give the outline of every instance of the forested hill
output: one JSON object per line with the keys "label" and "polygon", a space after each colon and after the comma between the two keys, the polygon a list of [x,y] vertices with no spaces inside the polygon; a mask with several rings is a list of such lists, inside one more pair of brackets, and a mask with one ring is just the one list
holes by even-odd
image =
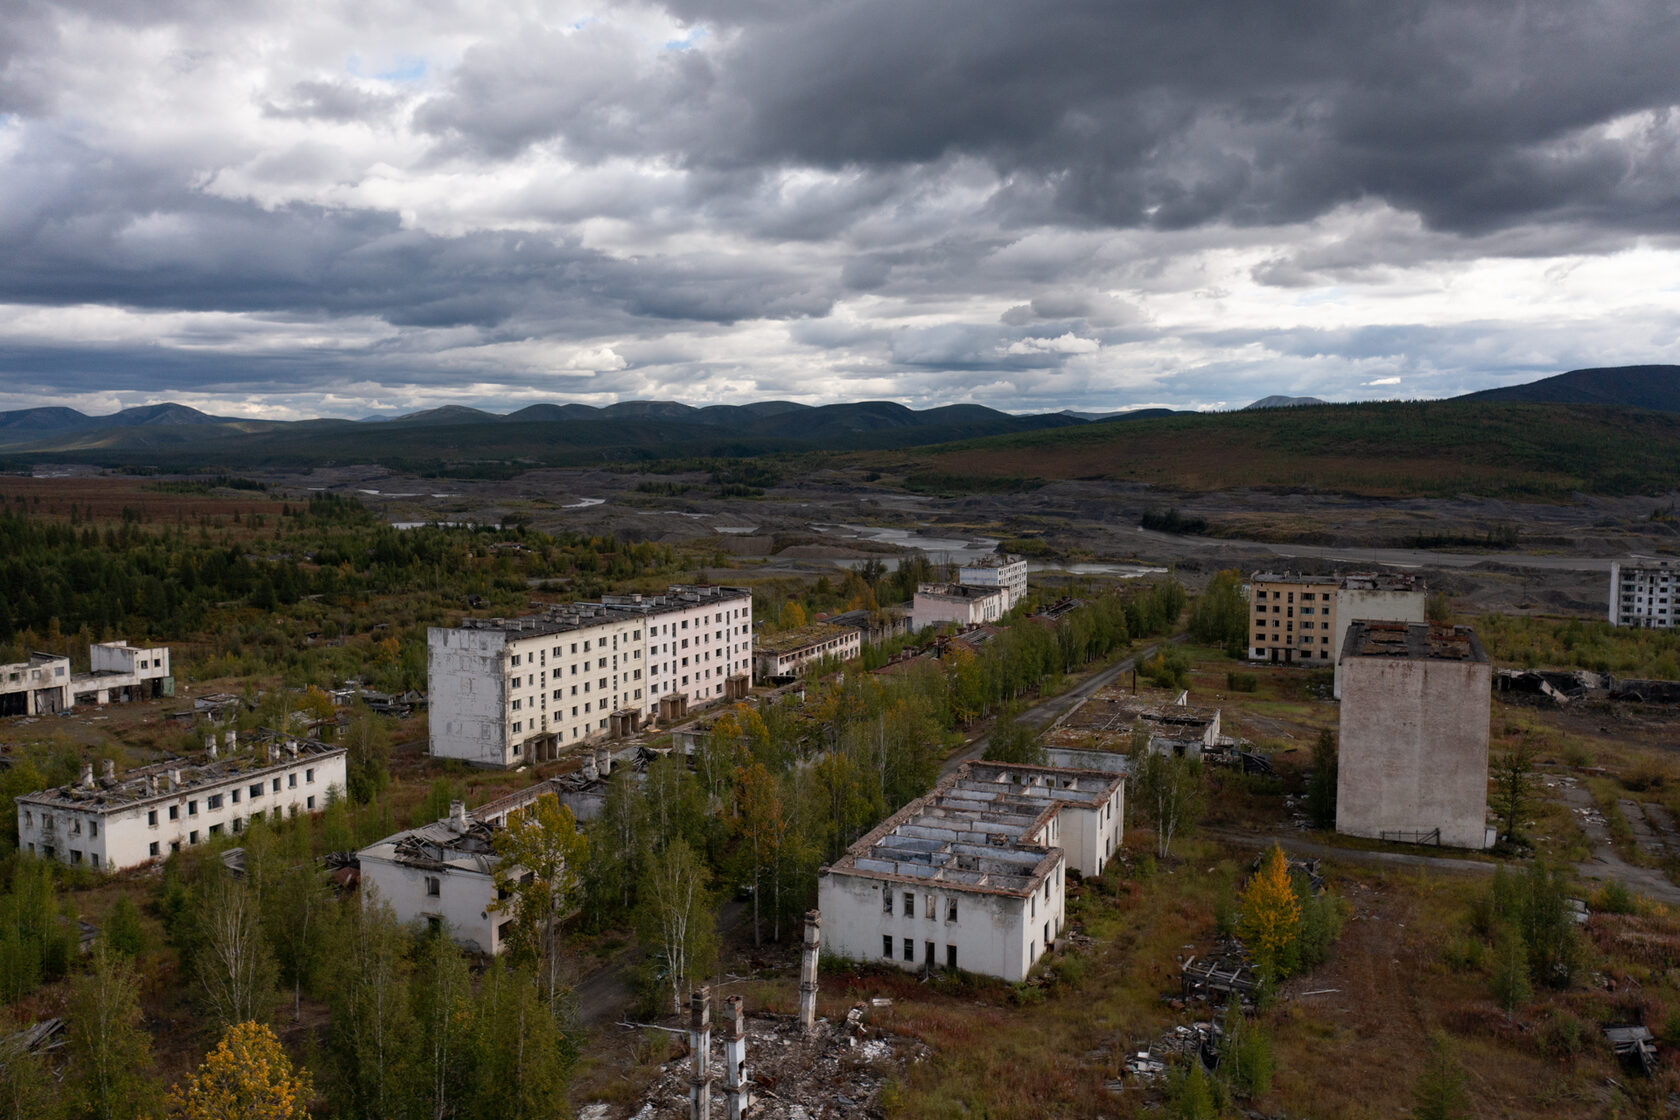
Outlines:
{"label": "forested hill", "polygon": [[1623,367],[1579,369],[1526,384],[1478,391],[1456,399],[1467,401],[1492,401],[1599,405],[1680,412],[1680,365],[1644,365]]}
{"label": "forested hill", "polygon": [[969,441],[868,459],[875,470],[902,472],[912,487],[977,490],[1050,479],[1127,479],[1191,492],[1251,487],[1294,488],[1390,497],[1471,495],[1556,499],[1578,492],[1602,494],[1659,493],[1680,489],[1680,413],[1594,406],[1452,400],[1429,402],[1379,402],[1163,417]]}

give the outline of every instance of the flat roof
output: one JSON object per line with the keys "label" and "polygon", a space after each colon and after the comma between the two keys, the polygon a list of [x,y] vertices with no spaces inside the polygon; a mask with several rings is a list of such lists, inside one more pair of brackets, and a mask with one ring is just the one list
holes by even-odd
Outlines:
{"label": "flat roof", "polygon": [[997,568],[1024,562],[1024,558],[1016,555],[994,553],[970,559],[961,566],[964,568]]}
{"label": "flat roof", "polygon": [[[113,778],[95,777],[90,785],[78,782],[17,796],[16,801],[82,811],[110,812],[151,801],[171,800],[185,793],[230,784],[255,775],[285,769],[307,760],[322,760],[346,754],[345,749],[316,741],[285,738],[261,740],[250,748],[242,744],[229,753],[221,753],[214,760],[202,755],[194,760],[172,760],[130,769]],[[167,789],[161,787],[171,771],[179,771],[180,781]],[[267,761],[267,746],[274,745],[277,755],[274,762]],[[158,779],[159,788],[153,791],[152,779]]]}
{"label": "flat roof", "polygon": [[837,638],[844,638],[858,633],[857,628],[828,621],[810,624],[788,631],[766,636],[759,636],[754,638],[754,652],[774,654],[790,652]]}
{"label": "flat roof", "polygon": [[1310,574],[1292,571],[1253,571],[1250,576],[1250,583],[1278,583],[1293,584],[1334,585],[1338,584],[1340,577],[1334,574]]}
{"label": "flat roof", "polygon": [[567,604],[554,604],[541,613],[510,618],[463,618],[458,628],[440,627],[436,629],[483,630],[499,631],[516,638],[539,637],[640,620],[655,615],[684,611],[705,603],[751,599],[751,591],[745,588],[719,585],[672,585],[665,593],[656,595],[627,594],[603,596],[600,602],[577,601]]}
{"label": "flat roof", "polygon": [[1376,621],[1355,621],[1349,625],[1341,657],[1453,661],[1486,663],[1488,659],[1484,649],[1472,628],[1465,626],[1441,626],[1424,623]]}
{"label": "flat roof", "polygon": [[999,595],[1003,592],[1000,587],[985,585],[948,584],[922,584],[917,587],[916,596],[926,595],[935,597],[969,599],[977,599]]}
{"label": "flat roof", "polygon": [[1340,587],[1346,590],[1399,591],[1413,591],[1422,590],[1425,586],[1421,578],[1415,575],[1395,573],[1363,572],[1349,574],[1342,579]]}
{"label": "flat roof", "polygon": [[944,889],[1025,897],[1040,886],[1062,857],[1062,849],[1029,841],[1065,806],[1099,808],[1125,780],[1119,775],[1094,771],[970,761],[940,781],[930,793],[909,803],[855,843],[825,871],[918,884],[937,884]]}

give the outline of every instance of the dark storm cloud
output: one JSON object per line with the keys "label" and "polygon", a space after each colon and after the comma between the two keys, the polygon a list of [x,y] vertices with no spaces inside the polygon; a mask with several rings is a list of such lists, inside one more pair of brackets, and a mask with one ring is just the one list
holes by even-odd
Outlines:
{"label": "dark storm cloud", "polygon": [[[771,10],[759,5],[677,4],[682,15],[728,29],[727,45],[708,53],[672,50],[650,60],[621,33],[596,25],[468,52],[449,89],[422,108],[417,121],[456,142],[503,155],[540,140],[558,139],[575,158],[658,152],[697,167],[924,165],[959,154],[982,158],[1009,180],[998,202],[1016,221],[1068,220],[1173,229],[1215,222],[1249,224],[1299,221],[1360,199],[1381,198],[1443,229],[1477,233],[1545,217],[1632,230],[1672,231],[1680,222],[1674,107],[1680,100],[1680,18],[1671,5],[1619,0],[1561,6],[1551,3],[1392,3],[1313,0],[1291,3],[1086,2],[1052,5],[854,0]],[[1611,136],[1603,126],[1642,112],[1654,115]]]}

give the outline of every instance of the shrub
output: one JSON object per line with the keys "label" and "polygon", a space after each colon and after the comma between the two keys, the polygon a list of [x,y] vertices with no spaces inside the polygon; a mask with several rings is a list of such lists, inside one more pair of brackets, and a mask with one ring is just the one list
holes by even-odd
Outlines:
{"label": "shrub", "polygon": [[1538,1032],[1537,1040],[1543,1051],[1553,1058],[1561,1059],[1568,1058],[1580,1053],[1584,1047],[1587,1031],[1581,1019],[1568,1010],[1561,1010],[1554,1013]]}
{"label": "shrub", "polygon": [[1610,880],[1603,883],[1591,897],[1589,905],[1592,910],[1605,913],[1622,915],[1639,913],[1642,909],[1641,898],[1619,881]]}
{"label": "shrub", "polygon": [[1257,674],[1245,672],[1229,671],[1227,675],[1227,689],[1232,692],[1247,693],[1255,693],[1258,685],[1258,678]]}

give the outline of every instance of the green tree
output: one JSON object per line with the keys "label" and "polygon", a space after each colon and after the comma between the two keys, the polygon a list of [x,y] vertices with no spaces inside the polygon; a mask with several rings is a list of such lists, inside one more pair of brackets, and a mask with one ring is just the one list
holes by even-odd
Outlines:
{"label": "green tree", "polygon": [[150,1039],[143,1026],[138,996],[138,980],[130,958],[117,951],[102,937],[93,944],[89,971],[73,980],[67,1011],[70,1084],[79,1112],[96,1120],[122,1120],[147,1113],[153,1089],[146,1072],[151,1066]]}
{"label": "green tree", "polygon": [[1224,570],[1214,575],[1202,595],[1197,598],[1191,611],[1190,632],[1197,642],[1222,648],[1231,658],[1242,658],[1247,645],[1248,627],[1248,604],[1242,595],[1243,577],[1238,571]]}
{"label": "green tree", "polygon": [[419,948],[417,967],[412,985],[412,1016],[416,1037],[413,1067],[417,1112],[436,1120],[465,1115],[472,1070],[473,1016],[474,997],[470,972],[463,956],[448,939],[446,929],[425,936]]}
{"label": "green tree", "polygon": [[1016,711],[1007,710],[994,721],[983,756],[985,760],[1028,765],[1045,765],[1045,752],[1034,729],[1020,721]]}
{"label": "green tree", "polygon": [[492,912],[510,914],[512,924],[506,942],[516,961],[541,967],[551,1005],[557,1005],[560,993],[559,921],[572,907],[581,886],[580,873],[587,850],[587,839],[577,831],[575,816],[552,794],[545,794],[528,806],[511,814],[505,827],[494,833],[493,846],[499,861],[493,876],[499,898],[488,907]]}
{"label": "green tree", "polygon": [[103,936],[113,950],[129,957],[137,956],[145,947],[146,938],[138,908],[127,893],[119,896],[106,921]]}
{"label": "green tree", "polygon": [[[65,1115],[67,1103],[56,1089],[54,1078],[47,1066],[45,1055],[16,1046],[0,1046],[0,1120],[57,1120]],[[0,1012],[0,1038],[32,1025],[27,1021],[19,1022],[8,1013]]]}
{"label": "green tree", "polygon": [[675,837],[654,857],[645,872],[639,891],[637,928],[647,949],[653,987],[669,994],[672,1014],[681,1013],[684,995],[694,986],[697,979],[709,973],[716,954],[716,937],[709,872],[685,841]]}
{"label": "green tree", "polygon": [[1213,1089],[1205,1073],[1199,1056],[1192,1055],[1183,1071],[1172,1081],[1169,1091],[1171,1102],[1171,1115],[1177,1120],[1216,1120],[1219,1112]]}
{"label": "green tree", "polygon": [[499,1120],[546,1120],[562,1114],[572,1048],[547,1005],[532,970],[499,959],[486,970],[480,983],[473,1026],[470,1096],[458,1115],[473,1117],[495,1117]]}
{"label": "green tree", "polygon": [[412,1035],[408,993],[409,939],[387,904],[371,894],[345,908],[327,939],[331,949],[327,996],[329,1013],[328,1052],[331,1063],[331,1082],[346,1114],[371,1120],[386,1120],[400,1115],[410,1087],[405,1066]]}
{"label": "green tree", "polygon": [[1507,925],[1501,929],[1496,943],[1493,971],[1490,981],[1493,993],[1509,1022],[1515,1009],[1532,997],[1532,990],[1529,978],[1528,951],[1519,931]]}
{"label": "green tree", "polygon": [[1201,765],[1199,760],[1151,751],[1146,743],[1134,745],[1132,753],[1132,784],[1135,804],[1144,818],[1155,829],[1158,858],[1166,858],[1175,836],[1191,827],[1200,813],[1202,802]]}
{"label": "green tree", "polygon": [[737,770],[735,779],[734,828],[742,858],[752,888],[754,945],[761,945],[761,910],[762,880],[765,872],[776,866],[787,832],[785,813],[776,781],[762,764],[755,763]]}
{"label": "green tree", "polygon": [[1518,827],[1527,807],[1535,749],[1526,737],[1502,756],[1495,771],[1495,807],[1498,818],[1503,823],[1503,838],[1508,843],[1515,843],[1519,840]]}
{"label": "green tree", "polygon": [[199,996],[212,1022],[226,1027],[266,1018],[272,1007],[277,971],[252,895],[243,885],[223,874],[208,874],[198,904],[199,941],[191,959]]}
{"label": "green tree", "polygon": [[1413,1120],[1468,1120],[1473,1114],[1470,1108],[1466,1076],[1454,1053],[1451,1042],[1443,1032],[1437,1032],[1432,1036],[1430,1055],[1426,1065],[1414,1085],[1414,1103],[1411,1113]]}
{"label": "green tree", "polygon": [[346,776],[348,797],[352,803],[360,805],[370,802],[389,785],[390,779],[388,764],[389,738],[384,721],[364,709],[345,727],[340,743],[346,750]]}
{"label": "green tree", "polygon": [[1335,827],[1338,774],[1338,759],[1335,735],[1328,729],[1322,729],[1316,741],[1312,753],[1312,770],[1307,789],[1307,810],[1314,827],[1320,829],[1331,829]]}

